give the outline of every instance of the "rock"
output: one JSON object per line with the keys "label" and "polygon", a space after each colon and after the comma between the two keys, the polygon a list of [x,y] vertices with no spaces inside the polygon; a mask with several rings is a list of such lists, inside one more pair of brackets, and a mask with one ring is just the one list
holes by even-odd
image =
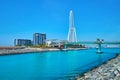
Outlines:
{"label": "rock", "polygon": [[119,63],[120,59],[120,55],[119,54],[116,58],[109,61],[100,66],[99,67],[92,70],[84,74],[84,76],[79,79],[76,80],[120,80],[120,61]]}

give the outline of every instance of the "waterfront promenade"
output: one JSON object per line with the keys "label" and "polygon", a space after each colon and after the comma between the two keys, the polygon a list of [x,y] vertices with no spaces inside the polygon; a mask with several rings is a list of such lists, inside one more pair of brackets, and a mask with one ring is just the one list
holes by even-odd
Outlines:
{"label": "waterfront promenade", "polygon": [[96,68],[95,68],[92,70],[86,73],[84,73],[84,75],[76,79],[79,80],[120,80],[120,61],[119,63],[120,59],[120,53],[117,57],[106,62],[100,66]]}

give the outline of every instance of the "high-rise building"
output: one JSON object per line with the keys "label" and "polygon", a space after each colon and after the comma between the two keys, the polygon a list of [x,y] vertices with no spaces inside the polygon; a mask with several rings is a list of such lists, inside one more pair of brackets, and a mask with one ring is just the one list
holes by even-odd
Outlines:
{"label": "high-rise building", "polygon": [[25,39],[15,39],[14,41],[14,45],[17,46],[27,46],[32,44],[31,40]]}
{"label": "high-rise building", "polygon": [[77,42],[76,29],[74,25],[74,18],[72,10],[71,9],[69,16],[69,28],[68,37],[67,38],[68,42]]}
{"label": "high-rise building", "polygon": [[36,46],[40,44],[45,44],[46,40],[46,34],[36,33],[33,35],[33,42],[34,46]]}

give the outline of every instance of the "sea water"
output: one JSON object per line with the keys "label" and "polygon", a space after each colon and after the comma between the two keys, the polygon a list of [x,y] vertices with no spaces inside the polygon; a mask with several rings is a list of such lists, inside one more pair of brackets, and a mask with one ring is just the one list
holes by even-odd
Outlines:
{"label": "sea water", "polygon": [[86,72],[95,67],[98,66],[104,62],[105,62],[110,59],[116,56],[116,53],[120,53],[120,48],[107,48],[101,50],[105,52],[100,54],[96,53],[96,49],[81,50],[65,51],[46,52],[32,53],[22,54],[14,55],[10,55],[0,56],[0,80],[60,80],[66,80],[82,74],[82,73]]}

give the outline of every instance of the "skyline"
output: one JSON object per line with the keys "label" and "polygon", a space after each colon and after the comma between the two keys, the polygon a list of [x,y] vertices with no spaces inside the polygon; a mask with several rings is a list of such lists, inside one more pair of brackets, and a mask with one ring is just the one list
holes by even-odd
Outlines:
{"label": "skyline", "polygon": [[47,35],[47,39],[51,39],[54,38],[62,40],[67,40],[67,38],[69,27],[69,11],[72,10],[74,14],[74,24],[76,28],[77,35],[78,41],[88,40],[91,41],[95,41],[97,37],[98,38],[102,38],[106,41],[120,41],[120,36],[119,38],[120,30],[120,9],[119,11],[120,5],[119,6],[120,2],[119,0],[91,0],[93,1],[85,0],[76,1],[78,0],[71,1],[73,0],[66,1],[60,0],[50,0],[52,1],[46,0],[39,0],[41,1],[35,0],[19,0],[21,1],[14,0],[8,1],[10,0],[3,0],[5,1],[0,1],[0,28],[1,26],[0,33],[0,37],[1,35],[0,42],[0,46],[9,45],[7,46],[13,45],[14,42],[13,42],[15,38],[29,39],[33,40],[33,34],[37,32],[40,33],[44,33]]}

